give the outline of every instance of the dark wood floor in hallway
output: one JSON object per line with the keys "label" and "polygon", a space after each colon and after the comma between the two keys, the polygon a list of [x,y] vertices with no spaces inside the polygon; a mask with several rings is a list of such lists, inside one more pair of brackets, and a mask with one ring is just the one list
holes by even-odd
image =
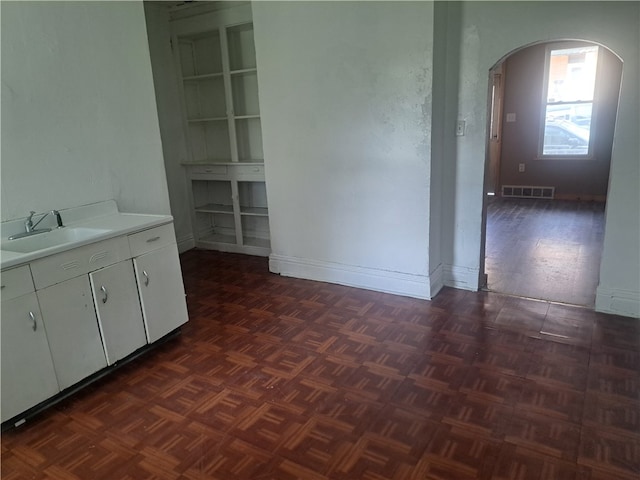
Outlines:
{"label": "dark wood floor in hallway", "polygon": [[585,306],[593,308],[598,281],[604,233],[604,203],[539,199],[493,198],[488,205],[487,216],[486,260],[485,272],[488,276],[488,289],[496,292]]}
{"label": "dark wood floor in hallway", "polygon": [[640,473],[640,321],[601,314],[585,309],[488,293],[445,289],[431,302],[269,274],[267,259],[195,250],[181,255],[191,321],[183,329],[182,334],[2,437],[2,479],[258,479],[289,480],[403,479],[636,480]]}

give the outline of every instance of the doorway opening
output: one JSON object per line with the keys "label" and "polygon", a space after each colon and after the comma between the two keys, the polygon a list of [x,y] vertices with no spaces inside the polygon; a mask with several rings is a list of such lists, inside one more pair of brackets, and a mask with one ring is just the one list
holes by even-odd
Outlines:
{"label": "doorway opening", "polygon": [[512,51],[490,70],[488,97],[489,101],[485,172],[484,245],[483,265],[487,290],[519,296],[586,306],[594,309],[604,234],[605,208],[614,131],[622,73],[622,61],[606,47],[589,42],[566,40],[534,44]]}

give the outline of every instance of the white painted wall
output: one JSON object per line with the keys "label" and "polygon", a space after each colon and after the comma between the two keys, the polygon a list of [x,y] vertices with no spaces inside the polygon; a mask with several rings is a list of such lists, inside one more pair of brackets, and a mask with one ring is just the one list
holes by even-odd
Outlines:
{"label": "white painted wall", "polygon": [[453,2],[436,2],[434,6],[433,76],[432,93],[433,100],[431,180],[429,263],[431,283],[435,285],[443,285],[445,276],[451,278],[450,263],[446,263],[444,254],[449,248],[444,243],[443,228],[451,218],[449,211],[453,201],[450,190],[444,181],[445,172],[449,172],[450,163],[445,160],[454,156],[455,140],[452,127],[455,123],[457,114],[458,64],[450,58],[457,58],[459,43],[457,36],[457,22],[450,22],[449,18],[459,10],[458,4]]}
{"label": "white painted wall", "polygon": [[115,198],[121,211],[166,214],[170,213],[142,2],[2,2],[1,6],[2,72],[2,159],[1,169],[2,196],[1,217],[3,221],[26,216],[29,210],[46,211],[54,208],[61,209]]}
{"label": "white painted wall", "polygon": [[429,229],[431,133],[431,84],[433,4],[429,2],[255,2],[253,11],[272,244],[271,269],[280,273],[429,298]]}
{"label": "white painted wall", "polygon": [[[472,2],[461,3],[458,19],[451,18],[450,29],[458,28],[460,41],[457,116],[467,121],[467,136],[458,137],[452,157],[444,160],[452,165],[445,174],[454,209],[445,204],[443,212],[450,220],[443,230],[443,244],[451,247],[443,254],[451,272],[465,272],[467,279],[478,273],[481,245],[482,198],[486,128],[488,71],[499,60],[513,50],[528,44],[564,38],[575,38],[604,44],[620,56],[624,63],[623,78],[611,166],[610,185],[607,207],[605,240],[596,305],[597,310],[636,316],[640,315],[640,189],[640,150],[638,142],[639,104],[638,84],[640,29],[640,4],[635,2]],[[445,283],[456,285],[455,279],[445,276]]]}
{"label": "white painted wall", "polygon": [[[430,296],[438,290],[437,276],[442,274],[447,285],[474,290],[478,287],[482,246],[482,212],[488,82],[488,69],[511,51],[531,43],[569,37],[599,42],[618,53],[625,62],[621,102],[612,163],[605,243],[597,305],[598,310],[637,316],[640,303],[640,254],[638,112],[638,48],[639,14],[637,2],[402,2],[258,2],[253,4],[259,73],[259,83],[273,252],[270,268],[286,274],[417,296]],[[466,120],[466,136],[454,137],[456,119]]]}
{"label": "white painted wall", "polygon": [[194,247],[194,241],[190,211],[189,192],[185,170],[181,163],[188,159],[187,142],[185,136],[179,97],[181,93],[175,69],[173,56],[170,44],[171,32],[167,5],[161,3],[145,2],[144,6],[156,97],[164,157],[171,208],[179,248],[181,252]]}

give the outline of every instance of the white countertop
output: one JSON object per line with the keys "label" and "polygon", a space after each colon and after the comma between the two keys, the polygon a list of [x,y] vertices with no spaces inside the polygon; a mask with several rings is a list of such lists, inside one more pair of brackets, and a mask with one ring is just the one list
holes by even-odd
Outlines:
{"label": "white countertop", "polygon": [[[173,222],[173,217],[169,215],[161,215],[126,213],[119,212],[113,200],[97,204],[60,211],[65,228],[89,228],[103,230],[89,238],[78,241],[69,242],[25,253],[11,251],[11,242],[19,242],[20,240],[8,240],[8,236],[24,231],[24,219],[20,219],[2,223],[2,250],[0,250],[0,268],[4,269],[33,261],[37,259],[99,241],[144,230]],[[37,226],[50,228],[55,226],[55,219],[50,214],[51,219],[47,219],[47,224]],[[47,235],[46,232],[38,235]]]}

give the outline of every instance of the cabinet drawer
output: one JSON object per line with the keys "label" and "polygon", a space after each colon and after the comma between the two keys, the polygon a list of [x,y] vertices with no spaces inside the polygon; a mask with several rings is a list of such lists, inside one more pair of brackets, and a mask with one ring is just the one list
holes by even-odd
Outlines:
{"label": "cabinet drawer", "polygon": [[239,179],[249,178],[264,179],[264,165],[239,165],[234,167],[235,173],[235,178]]}
{"label": "cabinet drawer", "polygon": [[132,256],[135,257],[171,244],[176,242],[175,234],[173,224],[170,223],[134,234],[129,235],[129,243]]}
{"label": "cabinet drawer", "polygon": [[24,266],[4,271],[1,274],[1,296],[3,301],[18,297],[34,291],[34,286],[29,265]]}
{"label": "cabinet drawer", "polygon": [[227,165],[204,165],[200,166],[195,166],[189,167],[189,171],[192,177],[196,177],[204,175],[221,175],[226,176],[228,173],[228,169]]}
{"label": "cabinet drawer", "polygon": [[37,290],[90,272],[132,257],[131,256],[126,236],[122,236],[111,239],[87,245],[31,262],[34,282]]}

